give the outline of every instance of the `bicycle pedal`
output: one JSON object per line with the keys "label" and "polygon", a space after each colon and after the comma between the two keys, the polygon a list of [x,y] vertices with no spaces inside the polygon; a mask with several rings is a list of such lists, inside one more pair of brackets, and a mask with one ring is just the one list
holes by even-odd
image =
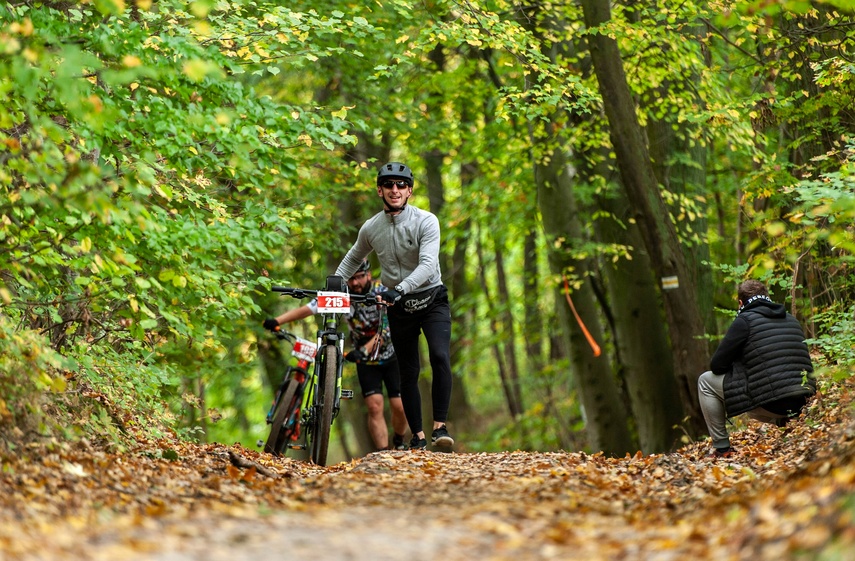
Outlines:
{"label": "bicycle pedal", "polygon": [[341,399],[353,399],[354,394],[353,390],[347,389],[342,389],[341,392]]}
{"label": "bicycle pedal", "polygon": [[305,445],[297,444],[290,444],[286,446],[290,449],[297,450],[305,450],[306,446]]}

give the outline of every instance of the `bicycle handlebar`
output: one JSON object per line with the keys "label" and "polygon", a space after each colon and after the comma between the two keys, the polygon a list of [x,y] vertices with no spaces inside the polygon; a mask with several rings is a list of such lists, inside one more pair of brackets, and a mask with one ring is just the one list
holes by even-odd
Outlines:
{"label": "bicycle handlebar", "polygon": [[[298,299],[317,296],[318,292],[326,292],[322,290],[305,289],[279,286],[272,286],[271,289],[274,292],[278,292]],[[359,294],[349,293],[351,302],[358,303],[366,303],[368,302],[380,305],[385,305],[385,303],[381,301],[375,301],[377,296],[368,294]]]}

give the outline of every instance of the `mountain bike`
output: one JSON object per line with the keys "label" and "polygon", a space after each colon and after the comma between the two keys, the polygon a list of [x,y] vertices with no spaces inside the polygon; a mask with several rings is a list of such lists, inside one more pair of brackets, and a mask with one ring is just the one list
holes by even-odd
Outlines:
{"label": "mountain bike", "polygon": [[267,415],[267,423],[271,425],[270,432],[264,446],[264,451],[276,455],[280,455],[286,446],[296,449],[303,449],[300,443],[301,429],[301,413],[304,405],[305,389],[310,378],[309,366],[314,362],[317,349],[317,344],[282,330],[274,332],[278,339],[292,341],[291,355],[297,359],[296,363],[289,366],[276,393],[271,407]]}
{"label": "mountain bike", "polygon": [[[344,344],[344,335],[339,326],[339,320],[342,315],[350,313],[350,304],[370,302],[382,305],[371,295],[350,294],[343,279],[338,276],[332,275],[327,278],[325,290],[318,290],[273,286],[271,290],[300,299],[312,297],[317,298],[317,313],[323,316],[322,326],[318,329],[315,361],[302,392],[300,423],[303,445],[293,444],[291,448],[308,447],[312,462],[322,466],[326,465],[332,424],[339,412],[342,399],[352,399],[353,390],[345,390],[341,388]],[[290,405],[292,413],[299,386],[292,383],[285,391],[289,392],[293,385],[295,392],[290,403],[283,394],[282,402]],[[291,413],[283,413],[282,417],[286,423]],[[276,428],[277,422],[274,414],[272,433]],[[273,450],[281,435],[274,440]],[[285,425],[281,425],[280,432],[285,429]]]}

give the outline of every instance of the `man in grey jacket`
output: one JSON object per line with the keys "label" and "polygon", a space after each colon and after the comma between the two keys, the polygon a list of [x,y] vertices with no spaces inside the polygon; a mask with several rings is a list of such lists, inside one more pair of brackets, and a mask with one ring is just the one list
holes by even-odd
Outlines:
{"label": "man in grey jacket", "polygon": [[338,267],[335,274],[348,279],[372,250],[377,254],[381,267],[381,282],[386,289],[379,295],[390,305],[388,313],[392,342],[398,357],[404,411],[413,436],[409,448],[425,449],[427,444],[422,425],[421,399],[418,383],[420,370],[419,337],[423,333],[426,339],[432,372],[432,392],[433,428],[431,439],[434,447],[448,451],[455,444],[446,427],[452,384],[450,360],[451,317],[447,291],[442,282],[439,262],[440,228],[436,215],[408,204],[414,185],[413,173],[408,166],[398,162],[390,162],[380,167],[377,177],[377,194],[383,202],[384,209],[365,222],[360,229],[357,239]]}
{"label": "man in grey jacket", "polygon": [[816,384],[811,375],[813,369],[804,333],[797,319],[787,312],[782,304],[773,303],[764,284],[756,280],[747,280],[738,287],[739,312],[711,359],[711,371],[703,372],[698,383],[700,404],[714,447],[713,456],[728,457],[733,453],[725,424],[726,418],[746,413],[753,419],[782,426],[790,417],[797,416],[808,400],[816,392]]}

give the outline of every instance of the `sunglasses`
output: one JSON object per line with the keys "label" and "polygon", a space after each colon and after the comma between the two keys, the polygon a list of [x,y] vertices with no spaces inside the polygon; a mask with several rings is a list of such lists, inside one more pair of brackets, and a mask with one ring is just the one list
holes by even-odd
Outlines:
{"label": "sunglasses", "polygon": [[392,189],[393,187],[397,187],[401,190],[405,189],[410,186],[407,181],[403,180],[387,180],[383,182],[382,181],[381,186],[388,189]]}

